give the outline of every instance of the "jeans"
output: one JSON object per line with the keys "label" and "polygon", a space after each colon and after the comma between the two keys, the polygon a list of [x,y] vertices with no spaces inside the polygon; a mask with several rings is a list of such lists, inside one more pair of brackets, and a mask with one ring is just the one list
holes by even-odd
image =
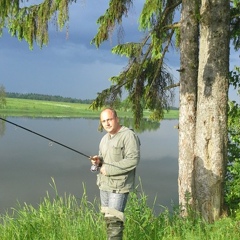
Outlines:
{"label": "jeans", "polygon": [[127,202],[128,194],[129,193],[114,193],[106,191],[100,190],[100,195],[101,203],[102,207],[106,207],[115,209],[121,212],[124,212],[125,207]]}

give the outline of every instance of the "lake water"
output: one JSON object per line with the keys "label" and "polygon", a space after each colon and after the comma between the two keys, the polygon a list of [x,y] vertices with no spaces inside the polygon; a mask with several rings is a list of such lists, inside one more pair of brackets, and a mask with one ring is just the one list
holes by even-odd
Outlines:
{"label": "lake water", "polygon": [[[90,161],[85,157],[79,154],[50,141],[8,123],[4,123],[0,120],[1,125],[0,150],[0,213],[3,213],[13,207],[17,207],[17,200],[21,205],[25,202],[34,206],[41,202],[46,195],[47,191],[54,194],[54,191],[50,185],[53,177],[55,182],[60,196],[67,194],[73,195],[77,198],[81,198],[84,184],[87,192],[88,198],[91,202],[95,198],[99,198],[99,191],[96,185],[96,174],[90,172]],[[141,181],[144,193],[148,196],[148,203],[151,208],[156,197],[156,202],[154,208],[157,213],[162,210],[162,205],[171,208],[172,203],[178,204],[177,180],[178,170],[178,131],[173,127],[177,124],[177,120],[163,120],[158,129],[145,131],[137,134],[141,141],[141,160],[137,170],[137,185]],[[94,155],[98,153],[98,144],[105,132],[101,133],[97,131],[99,120],[81,118],[73,119],[15,118],[11,117],[6,119],[12,122],[66,145],[87,155]]]}

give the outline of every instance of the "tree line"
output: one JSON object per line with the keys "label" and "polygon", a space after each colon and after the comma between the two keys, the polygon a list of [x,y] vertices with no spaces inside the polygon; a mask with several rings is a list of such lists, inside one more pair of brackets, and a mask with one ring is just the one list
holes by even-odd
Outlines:
{"label": "tree line", "polygon": [[29,99],[36,100],[52,101],[61,102],[79,103],[86,104],[90,104],[94,101],[91,99],[80,99],[68,97],[65,97],[57,95],[51,95],[32,93],[22,93],[10,92],[6,92],[6,97],[9,98]]}

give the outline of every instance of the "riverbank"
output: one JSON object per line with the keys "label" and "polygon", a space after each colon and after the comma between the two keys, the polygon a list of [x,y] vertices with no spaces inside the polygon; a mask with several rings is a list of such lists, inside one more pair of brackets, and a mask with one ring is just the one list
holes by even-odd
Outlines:
{"label": "riverbank", "polygon": [[[90,104],[73,103],[48,101],[36,100],[21,99],[13,98],[7,98],[7,104],[5,108],[0,109],[0,115],[4,116],[19,117],[53,117],[64,118],[70,117],[74,118],[75,117],[98,118],[100,111],[93,110],[89,108]],[[178,110],[171,110],[165,113],[164,119],[177,119],[179,114]],[[118,110],[119,117],[127,117],[132,118],[132,110],[124,111]],[[144,118],[148,118],[151,112],[144,110]]]}

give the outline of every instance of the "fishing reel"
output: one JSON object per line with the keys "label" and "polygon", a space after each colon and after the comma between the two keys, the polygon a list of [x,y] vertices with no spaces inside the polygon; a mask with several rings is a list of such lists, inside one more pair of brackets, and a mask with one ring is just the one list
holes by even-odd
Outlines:
{"label": "fishing reel", "polygon": [[90,169],[92,171],[90,172],[95,172],[99,171],[100,167],[97,165],[92,165]]}
{"label": "fishing reel", "polygon": [[101,169],[102,163],[101,161],[99,164],[93,164],[90,169],[92,171],[90,172],[95,172],[99,171],[100,167]]}

